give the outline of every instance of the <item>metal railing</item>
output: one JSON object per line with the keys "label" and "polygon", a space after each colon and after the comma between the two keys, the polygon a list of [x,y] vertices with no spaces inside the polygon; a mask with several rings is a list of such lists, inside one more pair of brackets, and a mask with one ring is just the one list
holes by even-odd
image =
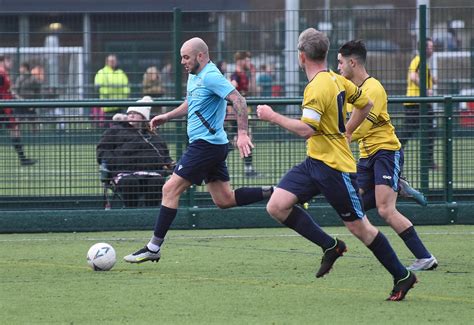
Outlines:
{"label": "metal railing", "polygon": [[[95,149],[103,131],[108,127],[108,122],[89,115],[91,107],[100,107],[107,105],[122,107],[142,105],[133,101],[71,101],[18,102],[0,102],[0,107],[34,107],[40,112],[29,120],[23,115],[18,115],[24,149],[26,156],[39,160],[37,164],[25,167],[21,165],[12,146],[9,122],[2,122],[0,145],[2,155],[0,161],[0,209],[20,209],[55,208],[100,207],[103,201],[101,184],[99,180]],[[410,102],[438,105],[433,117],[421,116],[419,133],[409,141],[405,148],[405,164],[404,173],[411,181],[413,185],[425,192],[432,202],[449,203],[461,200],[468,200],[474,193],[474,169],[471,163],[474,152],[474,110],[460,108],[458,104],[474,102],[474,97],[440,97],[410,98]],[[302,160],[305,155],[305,142],[279,128],[259,120],[251,114],[250,125],[256,146],[253,163],[261,176],[257,178],[246,178],[242,163],[236,152],[231,153],[228,160],[234,186],[276,184],[281,176],[294,164]],[[173,159],[178,159],[186,147],[185,120],[176,120],[165,124],[159,131],[169,145]],[[283,114],[290,107],[301,103],[301,98],[283,99],[249,98],[248,103],[250,107],[263,103],[271,104]],[[199,188],[188,192],[183,198],[182,205],[202,206],[210,205],[210,197]],[[429,129],[434,130],[434,158],[438,167],[432,170],[426,158],[430,149],[423,140]],[[394,108],[391,114],[398,136],[402,138],[405,131],[403,108]],[[82,107],[85,114],[46,115],[42,113],[54,107]],[[161,112],[161,107],[176,107],[180,100],[154,102],[155,109]],[[391,107],[406,102],[406,97],[388,99]],[[315,203],[323,202],[316,198]],[[59,203],[54,208],[52,203]]]}

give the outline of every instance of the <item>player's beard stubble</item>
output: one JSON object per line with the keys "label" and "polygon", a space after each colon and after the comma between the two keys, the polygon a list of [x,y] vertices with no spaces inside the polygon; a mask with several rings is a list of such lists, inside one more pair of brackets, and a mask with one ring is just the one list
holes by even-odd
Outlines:
{"label": "player's beard stubble", "polygon": [[192,68],[190,70],[189,68],[189,73],[195,75],[198,70],[200,66],[200,63],[196,60],[198,59],[196,59],[194,64]]}

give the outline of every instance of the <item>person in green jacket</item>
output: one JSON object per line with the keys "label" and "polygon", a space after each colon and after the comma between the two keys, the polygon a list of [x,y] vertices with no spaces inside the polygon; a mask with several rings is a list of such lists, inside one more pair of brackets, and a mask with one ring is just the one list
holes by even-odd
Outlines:
{"label": "person in green jacket", "polygon": [[[94,81],[95,86],[98,90],[101,99],[112,100],[129,99],[130,92],[129,81],[127,75],[122,69],[118,68],[118,61],[117,56],[113,54],[109,54],[106,58],[104,67],[97,72]],[[111,121],[114,114],[119,113],[125,113],[125,107],[103,107],[102,109],[105,114],[105,118],[107,121]]]}

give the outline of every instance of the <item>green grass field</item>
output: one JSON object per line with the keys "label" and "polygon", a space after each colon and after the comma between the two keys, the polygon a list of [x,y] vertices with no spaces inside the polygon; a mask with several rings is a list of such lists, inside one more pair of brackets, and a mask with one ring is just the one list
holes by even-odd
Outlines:
{"label": "green grass field", "polygon": [[[151,232],[62,233],[50,234],[16,234],[0,235],[1,254],[0,267],[0,318],[2,324],[115,324],[120,323],[143,324],[421,324],[471,324],[474,316],[474,283],[473,268],[474,226],[426,226],[417,228],[421,237],[440,262],[439,268],[435,271],[417,273],[420,281],[403,302],[384,302],[392,287],[392,280],[367,249],[343,228],[327,228],[329,233],[344,239],[349,247],[348,253],[336,263],[334,270],[324,279],[315,279],[314,273],[321,256],[321,251],[286,228],[264,229],[171,231],[158,264],[129,265],[122,261],[121,257],[141,247],[148,239]],[[102,241],[113,244],[120,259],[110,272],[95,272],[88,268],[85,256],[90,245]],[[389,229],[383,228],[405,264],[410,264],[412,257],[399,238]]]}

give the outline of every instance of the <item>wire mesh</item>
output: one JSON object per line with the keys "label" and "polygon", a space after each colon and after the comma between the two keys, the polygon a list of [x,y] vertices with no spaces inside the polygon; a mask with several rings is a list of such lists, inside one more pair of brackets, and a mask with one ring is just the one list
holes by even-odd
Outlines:
{"label": "wire mesh", "polygon": [[[173,12],[131,12],[127,13],[95,13],[54,15],[33,13],[26,15],[1,14],[0,37],[2,44],[0,55],[9,55],[14,61],[9,72],[13,91],[17,93],[17,100],[36,100],[40,102],[55,100],[135,99],[147,94],[156,100],[184,97],[176,92],[176,82],[180,82],[185,90],[186,75],[176,77],[177,68],[174,63],[180,49],[174,46]],[[405,96],[409,63],[418,52],[417,8],[373,8],[355,7],[328,11],[319,9],[292,11],[277,10],[243,11],[183,12],[180,42],[197,35],[207,41],[213,62],[226,63],[223,73],[230,78],[236,68],[235,53],[245,51],[250,52],[254,87],[245,94],[249,98],[271,99],[300,98],[307,82],[306,77],[299,67],[296,47],[298,34],[307,27],[315,27],[327,33],[331,42],[327,66],[337,71],[337,49],[350,39],[364,39],[368,49],[367,67],[370,73],[382,82],[391,98]],[[1,121],[0,140],[0,173],[1,209],[99,207],[103,205],[103,189],[99,180],[95,149],[111,115],[106,116],[101,106],[67,107],[59,103],[55,108],[26,107],[14,111],[20,128],[22,149],[27,158],[39,160],[35,165],[22,167],[8,118]],[[470,163],[473,152],[474,104],[469,100],[454,102],[453,116],[447,116],[442,102],[432,103],[430,114],[420,116],[414,124],[407,121],[407,111],[402,101],[390,101],[389,110],[399,138],[406,138],[404,173],[415,187],[420,187],[434,200],[446,200],[446,184],[451,182],[458,201],[471,198],[474,187],[473,169]],[[429,18],[427,36],[432,38],[435,46],[433,56],[426,61],[435,80],[433,96],[473,96],[473,8],[431,8],[427,9]],[[305,142],[274,126],[258,121],[255,115],[255,105],[250,106],[250,125],[256,148],[253,154],[253,164],[257,173],[251,177],[246,176],[245,164],[233,149],[227,159],[234,187],[276,184],[285,171],[305,156]],[[103,97],[95,80],[97,72],[104,67],[108,54],[116,54],[118,66],[127,75],[129,92],[125,97],[115,96]],[[169,146],[172,158],[176,160],[186,147],[185,120],[166,124],[161,131]],[[28,63],[31,75],[40,83],[40,91],[22,95],[16,82],[20,77],[20,63]],[[210,199],[202,187],[191,189],[182,199],[183,204],[210,204]],[[452,162],[447,160],[447,121],[452,118]],[[298,105],[274,105],[279,112],[296,117],[299,113]],[[172,109],[158,105],[153,115]],[[453,180],[447,179],[446,169],[452,164]],[[116,206],[122,206],[122,202],[115,196]]]}

